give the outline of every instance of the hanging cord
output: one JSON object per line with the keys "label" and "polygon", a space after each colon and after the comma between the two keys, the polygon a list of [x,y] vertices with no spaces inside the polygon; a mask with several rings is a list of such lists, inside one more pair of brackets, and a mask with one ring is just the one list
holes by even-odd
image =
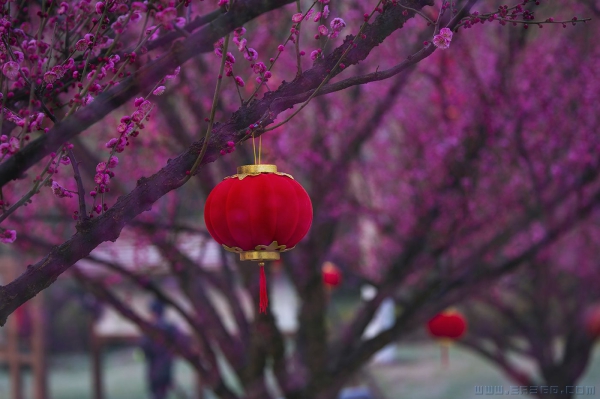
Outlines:
{"label": "hanging cord", "polygon": [[252,134],[252,142],[253,150],[254,160],[254,164],[257,165],[257,157],[255,141],[254,131]]}
{"label": "hanging cord", "polygon": [[260,166],[261,162],[262,144],[262,136],[263,135],[259,136],[259,144],[258,159],[258,163]]}

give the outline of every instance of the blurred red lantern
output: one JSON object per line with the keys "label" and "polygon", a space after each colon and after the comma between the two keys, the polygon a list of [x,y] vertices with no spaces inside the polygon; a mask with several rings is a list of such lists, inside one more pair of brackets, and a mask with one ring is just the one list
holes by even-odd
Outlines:
{"label": "blurred red lantern", "polygon": [[463,315],[456,311],[448,311],[436,315],[427,324],[429,333],[434,337],[453,340],[458,339],[463,336],[467,329],[467,325],[466,320]]}
{"label": "blurred red lantern", "polygon": [[585,328],[590,337],[594,339],[600,337],[600,305],[595,305],[586,311],[584,319]]}
{"label": "blurred red lantern", "polygon": [[342,279],[342,275],[338,267],[334,263],[330,262],[325,262],[322,267],[322,277],[324,285],[330,289],[336,287],[341,284]]}
{"label": "blurred red lantern", "polygon": [[207,199],[204,212],[205,224],[212,237],[228,251],[239,253],[242,261],[248,260],[260,262],[260,312],[264,313],[268,304],[266,281],[264,271],[264,260],[280,260],[280,253],[292,249],[306,234],[312,222],[312,206],[309,196],[303,188],[291,175],[278,172],[276,165],[248,165],[238,167],[237,174],[226,178],[214,188]]}
{"label": "blurred red lantern", "polygon": [[443,366],[447,366],[449,362],[448,352],[448,348],[451,342],[460,338],[467,332],[467,323],[465,317],[460,313],[454,310],[449,310],[444,312],[440,313],[435,316],[426,324],[430,335],[436,338],[440,339],[441,347],[441,360]]}

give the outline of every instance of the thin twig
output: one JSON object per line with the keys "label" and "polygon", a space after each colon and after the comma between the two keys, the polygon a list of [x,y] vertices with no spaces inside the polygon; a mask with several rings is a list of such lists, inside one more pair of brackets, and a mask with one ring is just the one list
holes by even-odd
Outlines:
{"label": "thin twig", "polygon": [[275,125],[264,130],[264,132],[270,131],[275,129],[283,125],[288,122],[302,110],[316,95],[323,86],[330,80],[334,73],[350,50],[354,48],[355,44],[361,36],[364,29],[367,25],[368,21],[371,18],[378,8],[382,1],[383,0],[379,0],[375,8],[361,26],[357,34],[352,41],[348,45],[346,49],[317,88],[314,90],[310,96],[298,109],[282,122]]}
{"label": "thin twig", "polygon": [[87,220],[87,213],[85,201],[85,191],[80,173],[79,171],[78,164],[72,149],[67,147],[67,154],[70,160],[73,170],[74,174],[74,178],[76,182],[78,189],[79,212],[78,219],[81,222]]}
{"label": "thin twig", "polygon": [[213,99],[209,121],[202,148],[195,162],[190,170],[188,175],[181,181],[181,185],[185,183],[193,176],[201,162],[206,152],[208,146],[208,142],[211,134],[216,112],[217,104],[219,98],[220,90],[223,79],[223,75],[225,63],[226,60],[230,34],[226,34],[224,43],[219,73]]}

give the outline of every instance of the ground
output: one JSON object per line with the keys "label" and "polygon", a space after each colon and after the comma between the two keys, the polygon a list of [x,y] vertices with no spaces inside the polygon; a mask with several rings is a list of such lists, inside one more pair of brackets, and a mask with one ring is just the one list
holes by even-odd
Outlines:
{"label": "ground", "polygon": [[[512,385],[491,365],[484,360],[458,347],[451,347],[450,352],[450,364],[448,368],[443,368],[440,363],[439,348],[435,343],[426,342],[399,346],[396,352],[396,360],[389,364],[371,364],[367,369],[368,374],[361,377],[363,381],[369,380],[374,382],[383,399],[465,399],[495,396],[478,394],[474,386],[501,385],[507,390]],[[104,363],[106,370],[104,385],[107,399],[147,399],[143,368],[143,361],[134,349],[119,349],[105,353]],[[79,354],[51,358],[49,363],[51,399],[91,399],[91,378],[89,357]],[[182,362],[178,362],[176,368],[177,384],[180,390],[180,394],[172,394],[168,399],[183,399],[191,393],[194,386],[191,370]],[[594,360],[579,385],[596,386],[596,396],[600,396],[600,346],[595,351]],[[0,369],[0,398],[7,398],[9,393],[9,383],[6,369]],[[524,399],[533,396],[509,396],[516,399]],[[583,399],[591,396],[581,396],[577,399]]]}

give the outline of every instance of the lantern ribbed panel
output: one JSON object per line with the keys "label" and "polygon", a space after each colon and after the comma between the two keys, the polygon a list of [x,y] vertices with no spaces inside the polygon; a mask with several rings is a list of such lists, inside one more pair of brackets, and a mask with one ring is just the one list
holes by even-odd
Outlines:
{"label": "lantern ribbed panel", "polygon": [[207,228],[212,237],[219,243],[231,247],[238,247],[245,251],[252,251],[259,245],[267,246],[274,241],[289,248],[295,246],[306,234],[312,222],[312,207],[309,196],[299,183],[289,177],[268,173],[264,173],[256,176],[247,176],[241,180],[237,178],[229,178],[220,183],[210,194],[206,202],[204,214]]}
{"label": "lantern ribbed panel", "polygon": [[428,322],[428,330],[431,335],[438,338],[442,338],[459,339],[466,331],[467,327],[466,322],[463,316],[457,313],[445,314],[442,313],[435,316]]}

